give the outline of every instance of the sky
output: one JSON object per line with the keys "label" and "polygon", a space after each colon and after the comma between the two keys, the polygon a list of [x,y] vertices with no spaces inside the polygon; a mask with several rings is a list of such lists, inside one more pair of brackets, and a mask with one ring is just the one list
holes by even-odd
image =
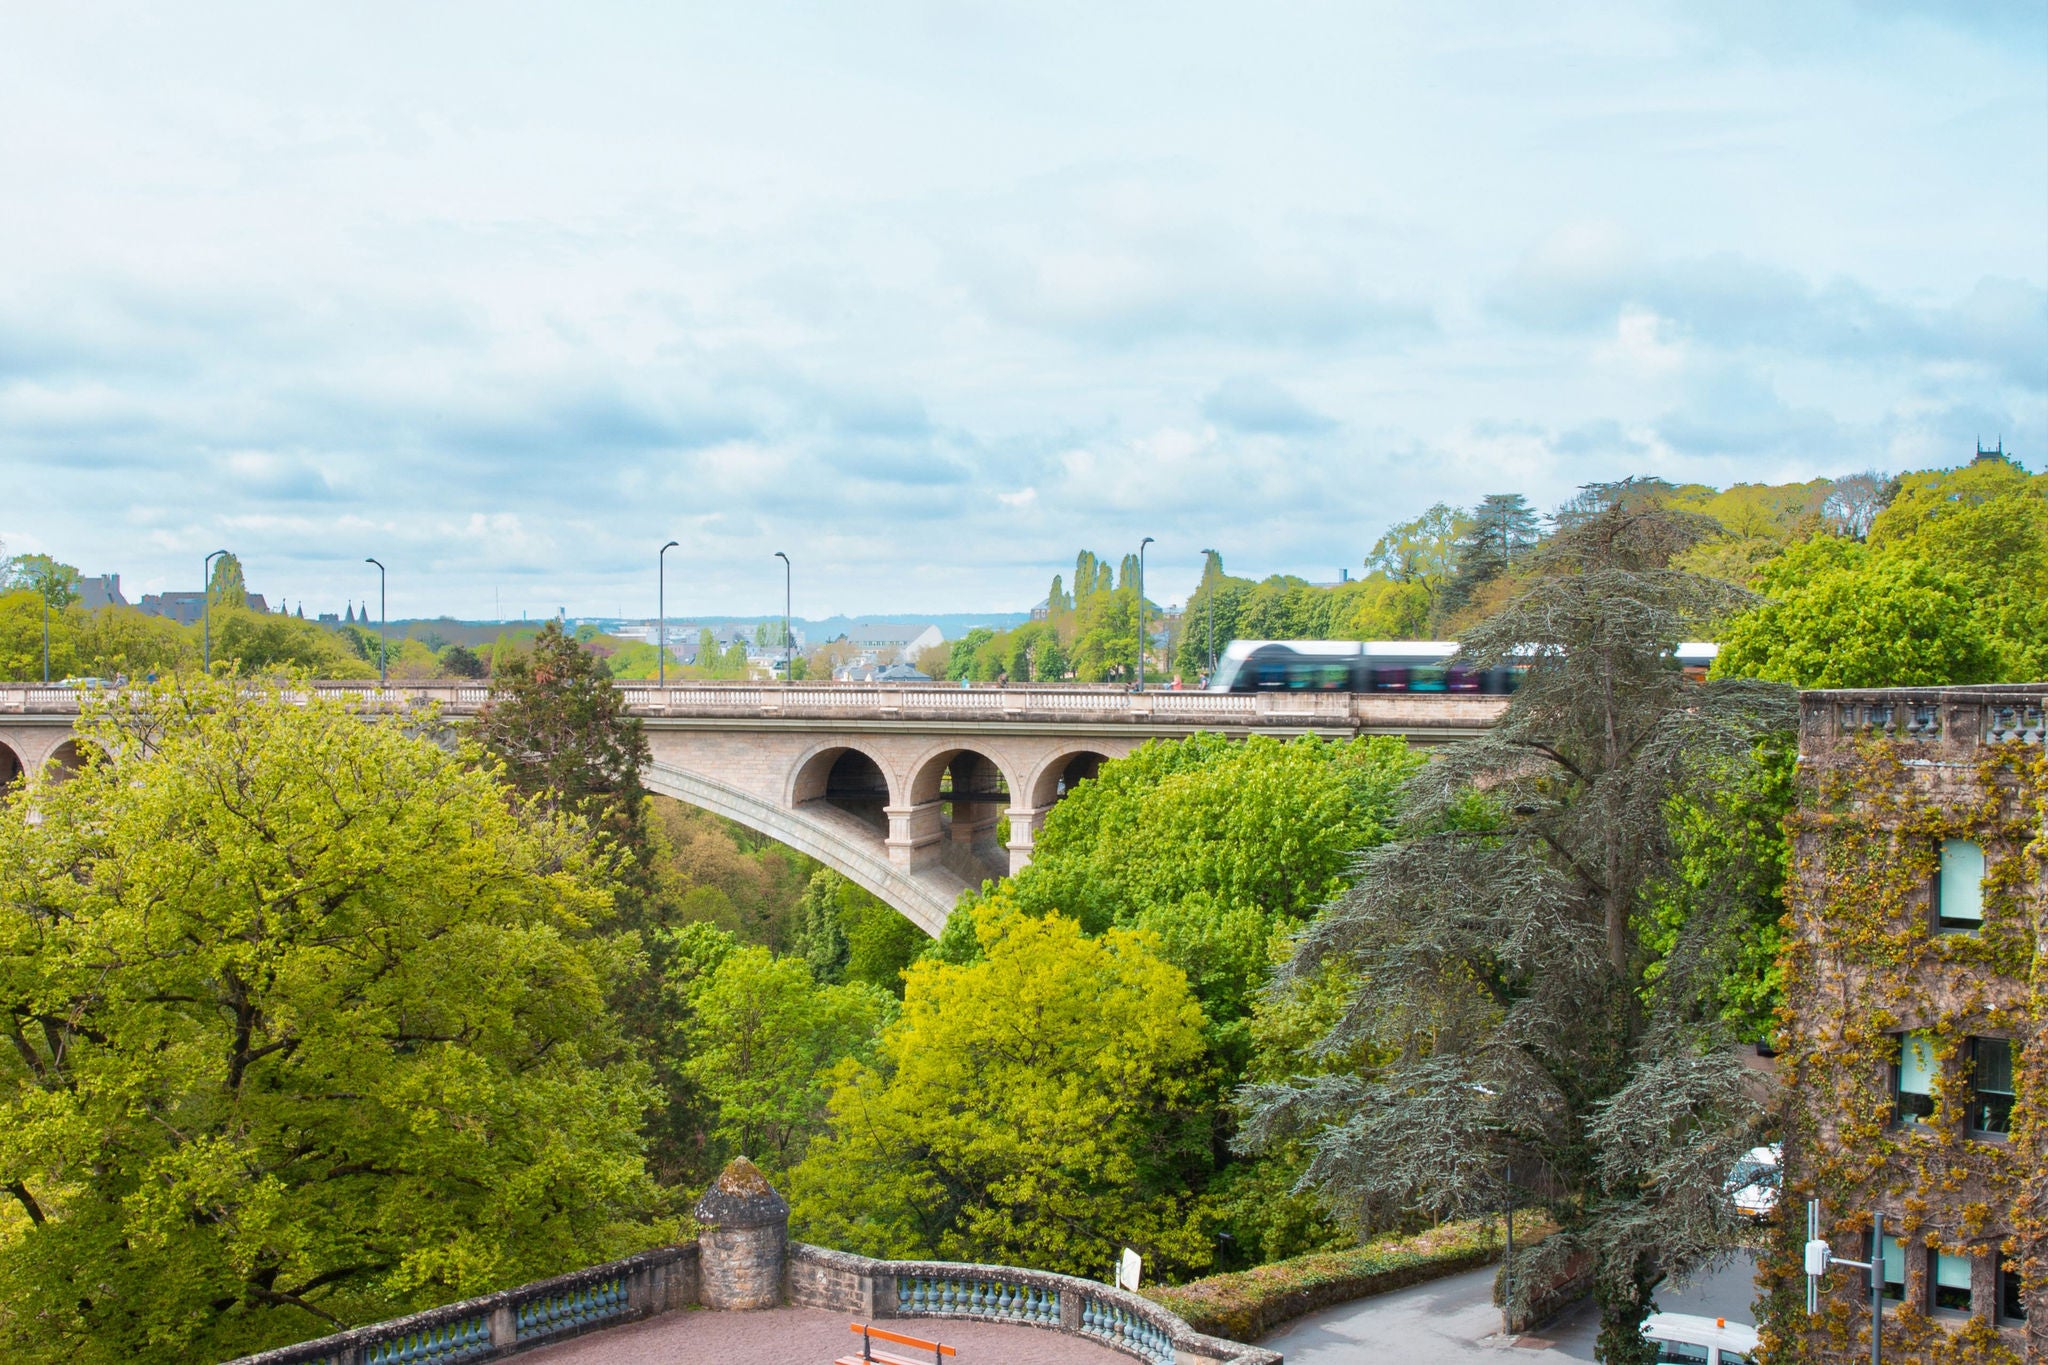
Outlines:
{"label": "sky", "polygon": [[314,612],[376,598],[375,556],[388,566],[391,616],[652,615],[662,542],[670,615],[779,612],[788,552],[797,615],[1024,609],[1083,546],[1115,559],[1148,536],[1148,595],[1182,599],[1212,546],[1234,573],[1356,574],[1381,531],[1428,508],[1516,490],[1547,510],[1585,482],[1641,474],[1723,485],[1963,463],[1980,439],[2048,467],[2048,6],[2033,0],[1915,3],[993,4],[250,3],[10,5],[0,10],[0,542],[122,577],[127,594],[196,587],[207,551],[233,548],[253,589]]}

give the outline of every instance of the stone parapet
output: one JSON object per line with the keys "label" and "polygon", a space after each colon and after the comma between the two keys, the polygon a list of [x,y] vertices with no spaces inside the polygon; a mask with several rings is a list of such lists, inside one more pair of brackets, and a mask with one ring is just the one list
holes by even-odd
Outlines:
{"label": "stone parapet", "polygon": [[698,1246],[691,1244],[656,1250],[504,1291],[310,1341],[240,1358],[229,1365],[364,1365],[387,1361],[492,1360],[589,1332],[685,1307],[698,1300]]}
{"label": "stone parapet", "polygon": [[1174,1313],[1138,1295],[1078,1277],[1007,1267],[944,1262],[884,1261],[798,1243],[789,1249],[786,1290],[790,1303],[877,1318],[951,1318],[1010,1323],[1061,1332],[1094,1341],[1152,1365],[1283,1365],[1278,1353],[1198,1333]]}

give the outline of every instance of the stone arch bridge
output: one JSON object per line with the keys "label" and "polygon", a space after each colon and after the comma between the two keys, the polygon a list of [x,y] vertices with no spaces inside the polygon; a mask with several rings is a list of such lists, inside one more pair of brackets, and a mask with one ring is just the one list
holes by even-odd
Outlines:
{"label": "stone arch bridge", "polygon": [[[1489,726],[1505,708],[1505,699],[1465,694],[1218,693],[1077,688],[698,684],[665,688],[621,683],[629,710],[645,723],[652,758],[642,780],[651,791],[715,812],[799,850],[842,873],[936,936],[962,891],[1025,866],[1047,811],[1077,783],[1152,738],[1180,738],[1206,729],[1232,735],[1396,735],[1416,744],[1467,737]],[[80,761],[73,732],[79,694],[64,688],[0,684],[0,788],[16,780],[57,781]],[[436,706],[453,719],[472,714],[489,696],[481,684],[321,683],[311,690],[388,711]]]}

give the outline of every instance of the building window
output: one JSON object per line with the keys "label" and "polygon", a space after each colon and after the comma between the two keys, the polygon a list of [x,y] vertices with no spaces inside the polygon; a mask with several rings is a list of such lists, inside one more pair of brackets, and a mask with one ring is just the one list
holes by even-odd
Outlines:
{"label": "building window", "polygon": [[2002,1261],[1999,1271],[1999,1298],[1998,1313],[2002,1320],[2013,1322],[2025,1322],[2027,1317],[2022,1291],[2023,1283],[2018,1260]]}
{"label": "building window", "polygon": [[1895,1122],[1909,1127],[1923,1124],[1934,1112],[1932,1089],[1935,1067],[1933,1038],[1924,1032],[1899,1035],[1898,1059],[1892,1066],[1895,1104]]}
{"label": "building window", "polygon": [[1932,1263],[1929,1284],[1929,1306],[1931,1310],[1969,1313],[1971,1306],[1971,1284],[1972,1266],[1970,1258],[1939,1253],[1930,1257]]}
{"label": "building window", "polygon": [[[1897,1237],[1885,1236],[1883,1240],[1880,1254],[1870,1258],[1880,1263],[1883,1279],[1883,1298],[1903,1303],[1905,1282],[1903,1245]],[[1868,1233],[1865,1233],[1865,1245],[1868,1246]]]}
{"label": "building window", "polygon": [[1971,1039],[1971,1103],[1969,1111],[1969,1127],[1973,1135],[2005,1135],[2010,1132],[2011,1114],[2015,1098],[2014,1083],[2015,1044],[2009,1039],[1981,1037]]}
{"label": "building window", "polygon": [[1940,869],[1935,888],[1935,908],[1938,927],[1949,931],[1969,931],[1981,928],[1983,919],[1983,883],[1985,872],[1985,859],[1981,846],[1969,841],[1949,839],[1942,841],[1940,851]]}

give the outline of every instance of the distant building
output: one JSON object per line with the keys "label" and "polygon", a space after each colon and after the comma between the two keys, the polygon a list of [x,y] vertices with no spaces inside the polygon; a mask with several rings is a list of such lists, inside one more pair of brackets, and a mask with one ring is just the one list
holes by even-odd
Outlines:
{"label": "distant building", "polygon": [[1989,449],[1982,447],[1981,440],[1977,442],[1975,455],[1972,464],[1978,464],[1991,462],[2018,463],[2002,450],[2002,436],[1995,447]]}
{"label": "distant building", "polygon": [[81,577],[79,581],[80,603],[88,611],[108,606],[130,606],[122,595],[119,573],[102,575]]}
{"label": "distant building", "polygon": [[[138,605],[144,614],[166,618],[183,625],[198,624],[204,615],[207,595],[202,591],[190,592],[171,592],[144,595]],[[267,613],[269,609],[262,594],[245,593],[245,605],[252,611]]]}
{"label": "distant building", "polygon": [[865,652],[871,652],[885,662],[913,662],[921,651],[944,644],[944,635],[936,625],[928,624],[889,622],[859,622],[847,634],[847,641]]}

